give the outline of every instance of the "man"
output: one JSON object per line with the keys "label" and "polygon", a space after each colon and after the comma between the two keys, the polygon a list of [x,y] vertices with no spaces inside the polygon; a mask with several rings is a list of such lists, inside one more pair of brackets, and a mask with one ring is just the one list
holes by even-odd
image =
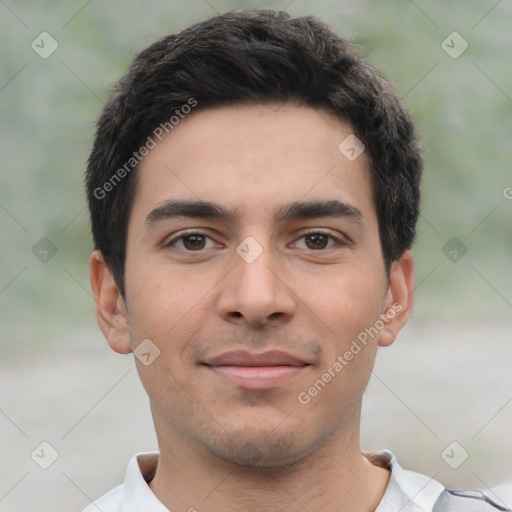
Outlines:
{"label": "man", "polygon": [[149,396],[160,452],[139,454],[130,462],[124,483],[95,502],[85,510],[158,512],[323,511],[351,512],[504,510],[478,492],[450,492],[431,478],[402,469],[391,452],[361,453],[359,429],[362,396],[369,379],[378,347],[390,345],[407,321],[412,307],[414,283],[411,247],[415,235],[422,161],[412,121],[388,82],[345,41],[312,17],[293,19],[286,13],[260,10],[225,13],[158,41],[138,55],[115,89],[100,118],[86,178],[95,249],[89,262],[99,324],[111,348],[120,353],[134,352],[140,377]]}

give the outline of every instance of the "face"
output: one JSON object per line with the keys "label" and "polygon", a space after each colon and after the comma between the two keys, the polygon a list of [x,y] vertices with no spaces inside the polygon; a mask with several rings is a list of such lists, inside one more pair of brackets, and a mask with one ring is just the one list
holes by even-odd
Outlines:
{"label": "face", "polygon": [[362,394],[370,376],[377,345],[391,343],[405,319],[404,271],[412,267],[395,262],[388,280],[384,267],[366,154],[350,160],[337,148],[353,131],[350,126],[327,112],[306,107],[270,105],[232,106],[199,111],[189,115],[145,157],[139,168],[137,190],[129,222],[125,272],[127,337],[114,329],[105,333],[112,347],[121,352],[135,350],[145,340],[146,365],[137,360],[141,380],[149,395],[158,437],[178,437],[203,451],[229,461],[260,466],[276,466],[301,460],[341,432],[357,431]]}

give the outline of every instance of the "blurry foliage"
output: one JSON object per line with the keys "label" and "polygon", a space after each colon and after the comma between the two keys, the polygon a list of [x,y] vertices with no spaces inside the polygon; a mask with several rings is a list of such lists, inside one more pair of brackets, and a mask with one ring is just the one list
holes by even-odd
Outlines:
{"label": "blurry foliage", "polygon": [[[28,356],[70,341],[74,329],[95,327],[94,308],[88,278],[88,261],[91,245],[82,180],[96,119],[113,83],[123,74],[133,56],[156,39],[216,13],[206,1],[100,2],[6,1],[0,8],[0,161],[1,165],[0,214],[2,237],[0,265],[1,353]],[[293,1],[287,9],[294,16],[314,14],[328,23],[337,31],[354,41],[376,66],[392,79],[412,114],[425,147],[426,169],[423,185],[423,204],[415,253],[417,265],[416,321],[467,320],[493,321],[510,317],[512,297],[510,262],[512,201],[504,198],[502,189],[512,185],[510,162],[512,76],[509,65],[512,5],[508,2],[475,2],[341,1]],[[459,59],[452,59],[441,49],[441,41],[455,30],[469,42],[469,48]],[[44,61],[29,46],[42,31],[48,31],[60,44],[56,52]],[[217,11],[246,8],[286,8],[286,2],[211,1]],[[58,246],[58,253],[48,263],[40,263],[31,252],[32,246],[45,235]],[[442,246],[454,235],[469,247],[466,257],[453,264],[442,253]]]}

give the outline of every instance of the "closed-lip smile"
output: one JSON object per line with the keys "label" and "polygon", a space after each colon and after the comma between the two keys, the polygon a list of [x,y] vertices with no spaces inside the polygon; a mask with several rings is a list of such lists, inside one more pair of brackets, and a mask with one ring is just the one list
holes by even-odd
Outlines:
{"label": "closed-lip smile", "polygon": [[201,364],[217,376],[231,383],[243,388],[252,389],[274,388],[282,385],[301,374],[311,365],[307,362],[300,358],[279,350],[272,350],[260,353],[253,353],[241,350],[236,350],[211,357]]}

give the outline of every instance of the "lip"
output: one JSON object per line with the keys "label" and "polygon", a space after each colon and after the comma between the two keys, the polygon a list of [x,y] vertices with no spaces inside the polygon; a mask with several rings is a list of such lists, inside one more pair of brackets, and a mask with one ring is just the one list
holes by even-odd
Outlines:
{"label": "lip", "polygon": [[257,367],[286,366],[292,366],[297,367],[307,365],[306,361],[285,352],[276,350],[268,351],[261,353],[251,353],[246,351],[238,350],[221,354],[206,360],[202,363],[211,366],[234,366]]}
{"label": "lip", "polygon": [[257,354],[244,351],[234,351],[218,355],[209,359],[202,364],[217,377],[243,388],[250,389],[265,389],[279,387],[289,382],[303,373],[311,365],[304,360],[282,351],[269,351]]}

